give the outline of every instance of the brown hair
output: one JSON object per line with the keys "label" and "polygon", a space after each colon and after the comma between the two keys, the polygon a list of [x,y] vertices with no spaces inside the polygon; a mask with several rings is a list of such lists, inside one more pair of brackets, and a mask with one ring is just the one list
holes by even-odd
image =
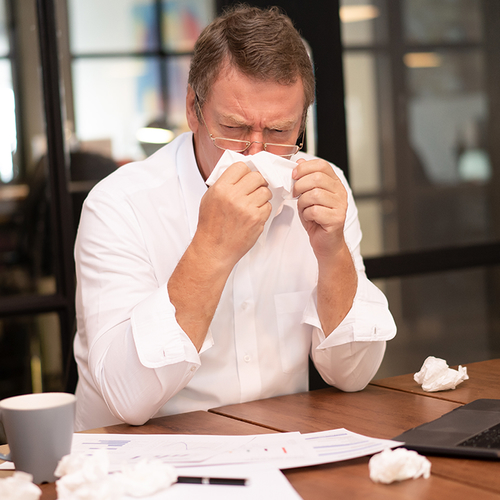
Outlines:
{"label": "brown hair", "polygon": [[304,113],[314,100],[315,86],[312,64],[302,39],[289,18],[276,7],[271,7],[265,10],[240,4],[227,10],[203,30],[195,45],[189,73],[188,83],[194,91],[202,107],[208,96],[212,86],[225,65],[229,64],[249,77],[264,81],[271,81],[286,85],[292,85],[301,77],[304,88]]}

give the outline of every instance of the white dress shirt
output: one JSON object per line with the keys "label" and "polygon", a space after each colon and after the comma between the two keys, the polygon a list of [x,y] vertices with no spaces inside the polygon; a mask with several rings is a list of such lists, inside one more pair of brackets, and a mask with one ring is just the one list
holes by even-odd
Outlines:
{"label": "white dress shirt", "polygon": [[[322,331],[316,307],[317,262],[297,213],[296,200],[287,200],[271,223],[264,245],[256,245],[236,265],[227,282],[200,353],[176,321],[174,307],[169,300],[167,282],[196,231],[200,201],[207,188],[197,168],[191,134],[187,132],[146,160],[125,165],[99,183],[88,196],[83,208],[75,249],[77,280],[76,308],[78,329],[74,345],[78,371],[76,431],[122,422],[139,425],[152,417],[209,408],[308,390],[308,357],[309,353],[326,382],[346,391],[362,390],[375,374],[382,360],[386,342],[396,334],[396,328],[384,295],[366,277],[359,248],[361,235],[355,204],[342,172],[333,168],[348,190],[349,202],[344,233],[358,273],[358,287],[352,308],[340,325],[327,338]],[[311,158],[300,152],[296,157]]]}

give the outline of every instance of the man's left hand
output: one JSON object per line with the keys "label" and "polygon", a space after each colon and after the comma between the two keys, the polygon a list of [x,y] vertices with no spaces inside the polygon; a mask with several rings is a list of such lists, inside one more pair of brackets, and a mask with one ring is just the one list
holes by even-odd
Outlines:
{"label": "man's left hand", "polygon": [[294,197],[298,197],[298,210],[301,221],[309,236],[311,245],[318,260],[331,258],[344,247],[344,227],[348,203],[346,189],[329,163],[320,159],[309,160],[299,159],[297,167],[293,171],[292,177],[296,181],[293,192]]}

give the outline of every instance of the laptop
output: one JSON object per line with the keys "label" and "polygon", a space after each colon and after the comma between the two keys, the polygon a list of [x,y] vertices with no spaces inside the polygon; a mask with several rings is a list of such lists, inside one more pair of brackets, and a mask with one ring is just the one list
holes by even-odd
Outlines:
{"label": "laptop", "polygon": [[409,430],[392,439],[404,442],[404,447],[425,454],[450,456],[468,458],[476,458],[500,460],[500,399],[479,399],[457,408],[437,419]]}

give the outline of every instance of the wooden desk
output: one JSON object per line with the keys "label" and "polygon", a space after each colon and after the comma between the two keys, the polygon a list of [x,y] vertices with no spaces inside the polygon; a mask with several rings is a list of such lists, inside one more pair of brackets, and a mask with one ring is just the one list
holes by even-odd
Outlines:
{"label": "wooden desk", "polygon": [[413,427],[437,418],[461,405],[455,403],[426,398],[416,395],[373,386],[368,386],[364,391],[353,393],[345,393],[333,388],[324,389],[213,409],[211,412],[248,422],[282,432],[289,431],[312,432],[338,428],[346,428],[351,431],[379,438],[390,439]]}
{"label": "wooden desk", "polygon": [[[100,433],[174,433],[197,434],[257,434],[281,431],[311,432],[343,427],[355,432],[382,438],[391,438],[412,427],[433,419],[457,407],[460,403],[405,390],[382,387],[375,384],[358,393],[343,393],[333,388],[251,402],[214,409],[209,412],[201,411],[154,419],[139,428],[123,424],[91,430]],[[285,471],[285,475],[304,500],[319,500],[335,498],[387,500],[396,499],[440,500],[445,499],[500,499],[500,464],[496,462],[480,461],[431,457],[432,473],[430,478],[405,481],[389,485],[375,484],[369,479],[368,456],[359,459]],[[483,380],[491,385],[498,382],[491,372],[497,364],[486,362],[486,365],[475,366],[471,373],[484,374]],[[42,485],[42,500],[55,500],[56,496],[54,484]],[[408,382],[408,377],[397,378],[393,383]]]}
{"label": "wooden desk", "polygon": [[[232,435],[238,435],[261,434],[272,432],[268,429],[203,411],[197,411],[188,413],[153,419],[143,426],[131,426],[126,424],[122,424],[86,431],[90,433],[125,434],[198,434],[217,435],[221,434]],[[57,497],[54,483],[41,485],[42,493],[41,500],[56,500]]]}
{"label": "wooden desk", "polygon": [[[354,432],[381,438],[391,438],[408,429],[434,419],[459,406],[457,403],[402,391],[369,385],[365,390],[358,393],[342,393],[333,388],[228,406],[210,410],[215,413],[266,427],[273,430],[311,432],[343,427]],[[368,458],[285,472],[291,483],[304,498],[330,498],[333,491],[338,492],[338,498],[416,498],[420,499],[441,498],[500,498],[500,463],[496,462],[437,457],[429,457],[432,464],[431,478],[414,480],[390,485],[376,485],[368,478]]]}
{"label": "wooden desk", "polygon": [[475,400],[484,398],[491,399],[500,399],[500,359],[495,359],[465,365],[469,376],[469,380],[464,381],[454,390],[445,391],[430,393],[423,391],[413,378],[414,373],[372,381],[371,385],[393,389],[406,392],[458,403],[465,404]]}

